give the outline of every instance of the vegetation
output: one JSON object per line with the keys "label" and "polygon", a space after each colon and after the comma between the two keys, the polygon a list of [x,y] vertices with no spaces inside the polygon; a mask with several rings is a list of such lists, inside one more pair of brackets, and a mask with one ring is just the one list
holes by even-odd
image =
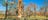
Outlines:
{"label": "vegetation", "polygon": [[[3,17],[3,20],[4,20],[4,18],[7,18],[5,20],[44,20],[47,19],[48,20],[48,13],[46,14],[47,11],[47,7],[46,6],[44,7],[44,6],[41,7],[39,12],[36,11],[36,8],[37,8],[36,4],[34,4],[32,5],[32,3],[31,4],[29,4],[29,6],[27,7],[27,10],[25,10],[25,11],[23,10],[24,9],[24,5],[23,6],[21,1],[19,3],[21,3],[20,5],[19,4],[18,5],[16,4],[15,0],[13,0],[14,2],[11,2],[9,3],[8,1],[7,2],[3,2],[3,6],[5,6],[6,7],[6,11],[5,14],[0,14],[0,17],[2,19],[1,17]],[[33,10],[31,10],[31,6],[33,8]],[[8,10],[8,6],[9,6],[9,10]],[[22,11],[19,13],[20,10]],[[14,6],[16,4],[16,6]],[[44,9],[45,11],[43,11]],[[21,16],[20,16],[21,13]],[[18,17],[19,14],[19,17]],[[20,8],[18,9],[18,8]],[[19,10],[19,9],[21,9]],[[35,10],[33,11],[33,10]],[[19,7],[18,7],[19,6]],[[43,11],[43,12],[42,11]]]}

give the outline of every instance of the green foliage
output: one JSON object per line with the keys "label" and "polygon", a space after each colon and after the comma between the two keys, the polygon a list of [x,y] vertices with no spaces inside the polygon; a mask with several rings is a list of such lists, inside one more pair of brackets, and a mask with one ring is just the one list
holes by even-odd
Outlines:
{"label": "green foliage", "polygon": [[4,3],[1,5],[6,6],[6,2],[2,2]]}

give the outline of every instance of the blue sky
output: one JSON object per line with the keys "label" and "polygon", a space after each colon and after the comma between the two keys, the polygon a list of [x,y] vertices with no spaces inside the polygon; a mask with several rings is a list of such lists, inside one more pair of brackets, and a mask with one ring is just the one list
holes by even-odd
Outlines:
{"label": "blue sky", "polygon": [[[25,9],[29,4],[31,2],[37,4],[38,8],[37,9],[38,11],[43,4],[44,0],[23,0],[24,5]],[[3,1],[4,0],[0,0],[0,10],[1,10],[5,11],[5,7],[2,5]]]}
{"label": "blue sky", "polygon": [[38,11],[43,4],[44,0],[23,0],[24,4],[25,2],[25,7],[27,7],[30,2],[37,4],[38,8],[37,9]]}

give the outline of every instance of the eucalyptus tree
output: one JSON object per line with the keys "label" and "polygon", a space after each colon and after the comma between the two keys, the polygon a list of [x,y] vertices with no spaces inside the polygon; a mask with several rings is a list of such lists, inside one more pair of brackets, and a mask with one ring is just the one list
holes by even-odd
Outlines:
{"label": "eucalyptus tree", "polygon": [[35,17],[36,15],[36,5],[34,3],[34,12],[35,10],[34,15]]}
{"label": "eucalyptus tree", "polygon": [[16,2],[15,1],[17,0],[12,0],[8,1],[8,5],[9,9],[8,12],[10,15],[10,11],[15,9],[16,7]]}
{"label": "eucalyptus tree", "polygon": [[[6,12],[5,12],[5,19],[7,18],[7,10],[8,10],[8,0],[5,1],[3,0],[5,2],[3,3],[4,5],[2,5],[6,7]],[[5,3],[5,4],[4,4]]]}
{"label": "eucalyptus tree", "polygon": [[43,15],[44,15],[45,7],[42,6],[40,9],[40,13]]}
{"label": "eucalyptus tree", "polygon": [[45,14],[47,11],[48,4],[48,0],[44,0],[44,4],[45,8],[44,17],[45,15]]}
{"label": "eucalyptus tree", "polygon": [[13,11],[14,13],[14,5],[13,7],[14,3],[15,2],[10,2],[9,6],[10,5],[9,13],[10,11],[12,15]]}
{"label": "eucalyptus tree", "polygon": [[3,6],[7,8],[6,9],[5,17],[7,17],[8,6],[11,6],[9,9],[10,12],[12,5],[16,4],[15,0],[12,0],[15,2],[8,2],[8,0],[3,0]]}
{"label": "eucalyptus tree", "polygon": [[34,16],[36,16],[36,11],[37,5],[34,3],[33,5],[32,3],[30,4],[33,9],[34,7]]}

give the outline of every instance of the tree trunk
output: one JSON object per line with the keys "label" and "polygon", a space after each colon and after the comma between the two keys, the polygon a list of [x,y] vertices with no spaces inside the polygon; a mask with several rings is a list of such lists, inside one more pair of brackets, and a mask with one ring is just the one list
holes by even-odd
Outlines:
{"label": "tree trunk", "polygon": [[35,17],[36,15],[36,8],[34,8],[34,12],[35,10],[34,15]]}
{"label": "tree trunk", "polygon": [[8,17],[7,16],[8,4],[6,2],[6,7],[5,18],[4,20]]}
{"label": "tree trunk", "polygon": [[48,8],[45,8],[44,17],[45,15],[45,14],[47,10],[46,9]]}

